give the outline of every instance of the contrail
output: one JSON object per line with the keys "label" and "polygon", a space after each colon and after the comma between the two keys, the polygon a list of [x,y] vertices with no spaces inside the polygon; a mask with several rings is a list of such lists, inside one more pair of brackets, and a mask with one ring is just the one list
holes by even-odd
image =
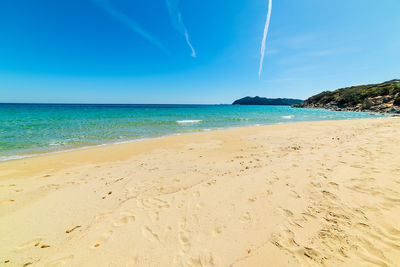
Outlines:
{"label": "contrail", "polygon": [[262,70],[266,47],[266,38],[267,38],[270,21],[272,8],[272,0],[269,0],[268,11],[266,23],[265,25],[263,38],[261,46],[261,54],[259,70],[259,77],[261,77]]}
{"label": "contrail", "polygon": [[158,47],[166,53],[169,54],[168,50],[154,37],[146,31],[144,30],[130,18],[126,15],[117,10],[110,4],[109,0],[91,0],[92,2],[98,6],[103,9],[112,17],[116,20],[122,23],[126,26],[146,39],[153,44]]}
{"label": "contrail", "polygon": [[179,3],[180,0],[166,0],[167,6],[172,22],[173,25],[176,30],[183,35],[184,35],[186,41],[192,52],[191,56],[196,58],[196,53],[194,47],[192,46],[188,32],[184,24],[181,13],[180,12],[178,7]]}

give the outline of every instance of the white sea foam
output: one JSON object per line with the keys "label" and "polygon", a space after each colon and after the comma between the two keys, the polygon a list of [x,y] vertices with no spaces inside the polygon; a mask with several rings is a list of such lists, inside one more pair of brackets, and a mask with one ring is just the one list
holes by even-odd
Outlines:
{"label": "white sea foam", "polygon": [[49,142],[49,146],[60,146],[65,144],[65,142],[55,141],[51,141],[53,142]]}
{"label": "white sea foam", "polygon": [[21,159],[29,157],[35,156],[36,154],[32,155],[20,155],[4,156],[0,156],[0,162],[5,161],[14,160]]}
{"label": "white sea foam", "polygon": [[177,120],[179,121],[175,121],[179,124],[190,124],[199,123],[203,121],[201,120]]}
{"label": "white sea foam", "polygon": [[288,116],[282,116],[283,119],[291,119],[295,116],[291,115],[286,115]]}

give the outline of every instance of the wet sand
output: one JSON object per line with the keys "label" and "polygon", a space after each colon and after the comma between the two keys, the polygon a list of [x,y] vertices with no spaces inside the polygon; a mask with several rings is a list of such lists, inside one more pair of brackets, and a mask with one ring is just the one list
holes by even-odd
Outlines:
{"label": "wet sand", "polygon": [[167,137],[158,139],[58,153],[0,163],[0,266],[324,266],[400,266],[400,118],[386,118],[339,121],[311,122],[253,127]]}

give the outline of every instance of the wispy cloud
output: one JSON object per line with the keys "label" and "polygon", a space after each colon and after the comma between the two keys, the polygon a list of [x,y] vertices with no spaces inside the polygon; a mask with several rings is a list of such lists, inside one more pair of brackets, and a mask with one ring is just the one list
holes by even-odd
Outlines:
{"label": "wispy cloud", "polygon": [[168,54],[169,53],[167,49],[152,35],[140,27],[136,22],[126,15],[118,10],[111,4],[109,0],[91,0],[94,4],[106,11],[112,18],[120,22],[153,44]]}
{"label": "wispy cloud", "polygon": [[267,57],[269,55],[274,55],[279,53],[280,52],[279,49],[268,49],[266,52]]}
{"label": "wispy cloud", "polygon": [[282,41],[282,45],[284,45],[289,48],[294,49],[304,46],[308,47],[313,41],[317,40],[323,37],[319,35],[321,34],[316,33],[312,33],[308,32],[309,33],[302,33],[297,35],[291,36],[288,37],[283,40]]}
{"label": "wispy cloud", "polygon": [[182,15],[179,9],[179,1],[181,0],[166,0],[168,11],[173,25],[175,29],[185,37],[186,42],[190,48],[192,52],[191,56],[196,58],[196,52],[192,44],[191,43],[189,35],[185,25],[182,18]]}
{"label": "wispy cloud", "polygon": [[270,21],[272,8],[272,0],[269,0],[267,17],[265,26],[263,38],[261,46],[261,54],[259,70],[259,77],[261,77],[262,70],[266,47],[266,40],[268,33]]}
{"label": "wispy cloud", "polygon": [[335,49],[316,50],[312,51],[308,51],[300,53],[294,54],[281,58],[279,61],[280,64],[296,64],[309,62],[311,60],[326,60],[326,58],[342,55],[347,53],[348,52],[346,49],[340,48],[333,48]]}

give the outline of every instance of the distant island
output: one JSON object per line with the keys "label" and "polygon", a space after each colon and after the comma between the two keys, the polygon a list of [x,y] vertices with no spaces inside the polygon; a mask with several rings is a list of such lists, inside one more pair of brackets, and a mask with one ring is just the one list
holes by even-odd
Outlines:
{"label": "distant island", "polygon": [[400,113],[400,79],[396,79],[378,84],[363,85],[344,88],[333,91],[325,91],[309,98],[302,103],[293,105],[293,107],[300,108],[320,108],[341,111],[356,111],[371,112],[394,113]]}
{"label": "distant island", "polygon": [[297,99],[277,98],[266,98],[257,96],[255,97],[250,97],[248,96],[234,101],[232,105],[283,105],[290,106],[302,103],[304,101],[302,100]]}

